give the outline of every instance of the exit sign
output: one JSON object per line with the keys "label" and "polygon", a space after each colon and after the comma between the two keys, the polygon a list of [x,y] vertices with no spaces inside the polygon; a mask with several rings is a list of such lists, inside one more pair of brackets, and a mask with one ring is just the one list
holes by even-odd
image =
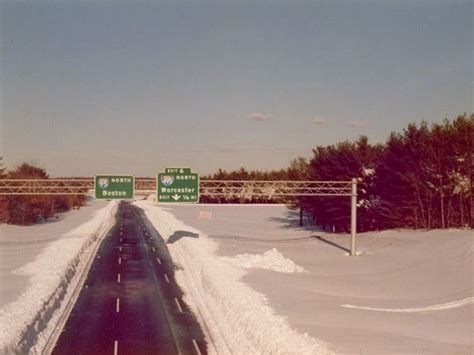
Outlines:
{"label": "exit sign", "polygon": [[199,203],[199,174],[192,172],[191,168],[166,168],[164,172],[157,175],[157,202],[182,203]]}

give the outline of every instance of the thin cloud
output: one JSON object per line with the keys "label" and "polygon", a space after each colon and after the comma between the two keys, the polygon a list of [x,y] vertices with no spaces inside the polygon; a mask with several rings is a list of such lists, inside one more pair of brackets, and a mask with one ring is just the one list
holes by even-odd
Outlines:
{"label": "thin cloud", "polygon": [[313,118],[312,121],[314,124],[318,124],[319,125],[324,124],[326,123],[326,119],[323,117],[321,117],[317,116]]}
{"label": "thin cloud", "polygon": [[246,117],[252,120],[261,122],[269,120],[273,118],[271,115],[266,114],[258,112],[254,112],[249,114]]}
{"label": "thin cloud", "polygon": [[231,148],[218,148],[217,151],[219,153],[233,153],[237,152],[237,149]]}
{"label": "thin cloud", "polygon": [[364,127],[368,126],[368,122],[366,121],[357,120],[349,122],[350,127],[358,128],[360,127]]}

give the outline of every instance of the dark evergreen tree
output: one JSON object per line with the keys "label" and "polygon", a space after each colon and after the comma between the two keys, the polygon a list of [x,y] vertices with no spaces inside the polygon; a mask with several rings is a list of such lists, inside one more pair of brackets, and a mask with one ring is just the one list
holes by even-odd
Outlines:
{"label": "dark evergreen tree", "polygon": [[[318,146],[313,151],[315,156],[311,159],[309,176],[311,181],[349,181],[354,178],[358,178],[359,201],[363,207],[359,211],[358,230],[365,230],[369,228],[365,222],[373,219],[367,218],[372,208],[371,203],[374,199],[369,197],[373,194],[372,183],[373,175],[375,171],[377,160],[382,151],[382,146],[378,145],[374,146],[369,145],[367,137],[362,136],[355,142],[346,141],[333,146]],[[327,229],[338,231],[348,231],[350,226],[350,202],[348,198],[340,197],[325,197],[308,198],[304,200],[304,208],[311,211],[316,223]]]}
{"label": "dark evergreen tree", "polygon": [[[8,198],[5,196],[0,196],[0,223],[8,223],[10,219],[9,213],[8,210],[8,203],[9,205]],[[6,169],[3,162],[3,156],[1,156],[0,159],[0,179],[5,179],[7,174]]]}

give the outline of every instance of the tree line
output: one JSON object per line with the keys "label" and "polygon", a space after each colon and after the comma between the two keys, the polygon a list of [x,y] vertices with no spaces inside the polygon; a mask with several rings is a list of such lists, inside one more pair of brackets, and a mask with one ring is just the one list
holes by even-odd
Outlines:
{"label": "tree line", "polygon": [[[52,218],[59,212],[64,212],[74,208],[79,208],[84,205],[86,198],[84,195],[70,196],[56,196],[34,195],[30,196],[24,195],[15,195],[11,196],[0,196],[0,222],[21,225],[28,225],[36,223],[44,219]],[[4,167],[0,167],[0,179],[48,179],[49,177],[44,169],[28,163],[23,163],[8,173]]]}
{"label": "tree line", "polygon": [[[228,172],[221,169],[213,175],[203,177],[203,179],[230,180],[286,180],[333,181],[358,179],[358,231],[365,231],[395,228],[428,229],[434,228],[473,227],[474,218],[473,195],[474,123],[474,114],[464,114],[452,120],[447,119],[442,122],[429,125],[425,121],[418,125],[412,123],[400,133],[392,132],[384,144],[370,144],[367,137],[363,136],[355,141],[345,141],[334,145],[316,146],[313,150],[313,156],[308,160],[301,157],[293,160],[287,169],[266,172],[260,171],[248,171],[243,168]],[[333,231],[348,231],[350,226],[350,202],[348,197],[302,197],[293,199],[289,204],[292,208],[302,208],[307,215],[311,216],[316,224]],[[262,202],[262,199],[251,201],[212,199],[208,198],[205,202]]]}
{"label": "tree line", "polygon": [[[316,146],[310,159],[299,157],[293,160],[288,168],[269,171],[239,169],[230,171],[219,169],[216,173],[201,177],[202,180],[282,180],[305,181],[347,181],[357,177],[358,185],[358,231],[365,231],[395,228],[428,229],[434,228],[473,227],[474,221],[473,190],[474,128],[474,114],[465,114],[453,119],[430,125],[425,122],[410,125],[401,132],[392,132],[384,144],[370,144],[367,137],[363,136],[354,141],[344,141],[334,145]],[[348,197],[297,197],[290,201],[262,197],[257,199],[248,197],[216,198],[201,196],[201,202],[240,203],[285,202],[292,208],[301,209],[319,225],[326,229],[339,232],[348,231],[350,226],[350,202]],[[24,225],[34,223],[40,219],[53,217],[56,213],[78,207],[84,204],[86,196],[0,196],[0,221]],[[48,179],[46,170],[24,162],[9,173],[0,163],[0,178],[19,179]]]}

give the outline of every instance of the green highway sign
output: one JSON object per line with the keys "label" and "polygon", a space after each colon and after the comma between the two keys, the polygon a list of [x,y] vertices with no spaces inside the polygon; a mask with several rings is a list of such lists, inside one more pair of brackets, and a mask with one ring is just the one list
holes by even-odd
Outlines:
{"label": "green highway sign", "polygon": [[95,197],[98,199],[134,199],[134,176],[130,175],[96,175],[94,184],[95,190]]}
{"label": "green highway sign", "polygon": [[157,202],[188,203],[199,203],[199,176],[197,173],[193,173],[190,168],[166,168],[164,173],[159,173],[157,176]]}

